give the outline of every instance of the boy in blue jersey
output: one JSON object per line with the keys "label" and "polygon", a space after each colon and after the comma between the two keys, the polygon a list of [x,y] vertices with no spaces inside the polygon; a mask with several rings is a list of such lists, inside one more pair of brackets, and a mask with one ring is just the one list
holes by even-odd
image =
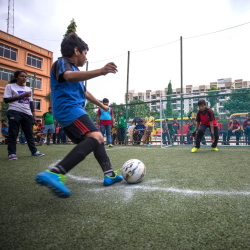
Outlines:
{"label": "boy in blue jersey", "polygon": [[53,112],[54,117],[57,122],[62,125],[66,134],[77,146],[61,161],[49,170],[39,173],[35,178],[37,183],[46,186],[60,198],[65,198],[70,196],[70,191],[63,183],[66,177],[66,173],[68,172],[85,158],[89,154],[93,152],[104,173],[104,185],[109,186],[124,179],[113,171],[109,158],[106,153],[103,141],[103,137],[101,133],[90,118],[84,108],[86,99],[90,101],[104,110],[108,112],[108,107],[99,102],[92,94],[85,89],[84,81],[103,75],[117,72],[117,66],[113,63],[109,63],[100,69],[89,71],[79,71],[78,67],[82,67],[87,62],[86,54],[89,49],[87,44],[79,37],[75,33],[71,33],[62,40],[61,47],[61,52],[63,57],[59,58],[52,66],[51,73],[51,96]]}

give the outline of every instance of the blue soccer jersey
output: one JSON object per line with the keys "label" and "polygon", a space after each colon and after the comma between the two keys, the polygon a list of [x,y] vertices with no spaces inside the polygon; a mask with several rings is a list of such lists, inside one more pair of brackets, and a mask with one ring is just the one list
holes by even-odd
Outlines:
{"label": "blue soccer jersey", "polygon": [[57,61],[53,63],[51,70],[51,98],[53,115],[55,120],[64,127],[68,126],[72,123],[79,117],[85,114],[87,114],[84,108],[86,100],[84,82],[82,81],[72,83],[67,81],[63,77],[63,73],[67,71],[79,71],[79,69],[75,66],[73,62],[66,58],[61,57]]}

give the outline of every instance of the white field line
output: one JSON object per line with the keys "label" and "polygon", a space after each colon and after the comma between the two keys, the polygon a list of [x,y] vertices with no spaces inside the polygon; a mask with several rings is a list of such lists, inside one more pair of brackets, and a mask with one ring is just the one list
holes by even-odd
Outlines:
{"label": "white field line", "polygon": [[[233,191],[235,190],[229,191],[213,190],[207,191],[199,190],[181,189],[173,187],[159,187],[155,186],[145,185],[147,183],[152,183],[161,182],[165,180],[151,180],[153,181],[148,181],[137,184],[128,184],[124,181],[119,185],[118,183],[110,187],[108,187],[108,189],[120,190],[126,193],[127,193],[127,199],[131,198],[133,195],[133,191],[138,190],[146,191],[151,192],[159,191],[169,193],[176,193],[184,195],[217,195],[232,196],[239,195],[246,196],[250,196],[250,191]],[[89,183],[98,183],[98,184],[103,182],[103,180],[91,178],[79,177],[74,175],[68,174],[66,176],[74,180]],[[97,188],[89,189],[89,191],[94,192],[103,192],[107,191],[107,186],[102,188]],[[48,168],[50,169],[55,165],[61,161],[62,160],[58,160],[58,161],[49,165]]]}
{"label": "white field line", "polygon": [[[241,195],[248,196],[250,195],[250,191],[225,191],[215,190],[207,191],[199,190],[181,189],[173,187],[161,187],[146,185],[143,182],[138,184],[127,184],[124,180],[120,185],[118,184],[113,185],[115,186],[108,187],[109,190],[112,189],[115,191],[119,190],[128,193],[128,197],[132,197],[131,191],[139,190],[151,192],[159,191],[169,193],[176,193],[186,195],[223,195],[227,196],[234,195]],[[67,174],[68,177],[78,181],[81,181],[89,183],[102,183],[103,181],[101,180],[89,178],[85,178],[79,177],[72,175]],[[89,189],[89,191],[94,192],[105,192],[107,191],[107,187],[102,187],[104,188],[97,188]],[[154,182],[161,182],[164,180],[158,180]]]}

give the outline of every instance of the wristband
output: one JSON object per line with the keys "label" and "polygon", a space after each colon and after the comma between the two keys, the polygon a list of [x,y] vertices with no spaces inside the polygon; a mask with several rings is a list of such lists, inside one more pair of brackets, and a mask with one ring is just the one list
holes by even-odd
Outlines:
{"label": "wristband", "polygon": [[21,94],[21,99],[24,99],[24,94]]}
{"label": "wristband", "polygon": [[103,68],[101,68],[100,71],[101,75],[104,75]]}

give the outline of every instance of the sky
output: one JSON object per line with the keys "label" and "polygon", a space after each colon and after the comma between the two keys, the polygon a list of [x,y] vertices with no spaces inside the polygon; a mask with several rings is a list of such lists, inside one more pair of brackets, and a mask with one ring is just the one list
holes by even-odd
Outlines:
{"label": "sky", "polygon": [[[250,0],[156,0],[152,1],[144,0],[128,0],[124,1],[110,0],[94,0],[90,1],[74,0],[69,1],[63,0],[16,0],[14,16],[15,36],[54,52],[54,61],[61,56],[60,45],[71,19],[75,19],[77,26],[77,34],[90,46],[87,56],[89,63],[88,71],[103,67],[107,62],[114,62],[118,68],[118,73],[99,77],[87,81],[87,89],[97,98],[101,100],[106,96],[111,102],[124,103],[127,84],[128,51],[130,51],[129,84],[129,90],[144,92],[148,90],[164,90],[171,79],[173,88],[181,87],[180,58],[180,37],[182,37],[183,61],[183,86],[190,85],[196,86],[208,84],[222,78],[242,79],[250,82],[250,72],[249,68],[250,56]],[[7,32],[8,0],[0,0],[0,29]],[[83,66],[80,70],[87,70]]]}

